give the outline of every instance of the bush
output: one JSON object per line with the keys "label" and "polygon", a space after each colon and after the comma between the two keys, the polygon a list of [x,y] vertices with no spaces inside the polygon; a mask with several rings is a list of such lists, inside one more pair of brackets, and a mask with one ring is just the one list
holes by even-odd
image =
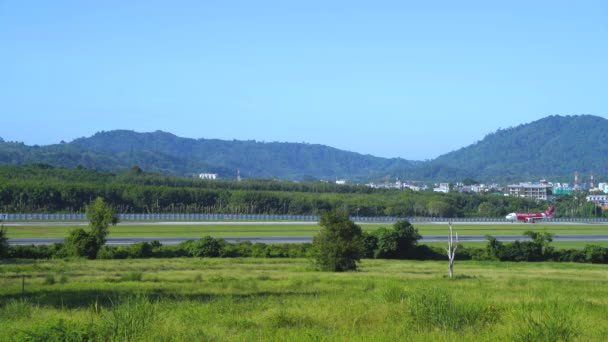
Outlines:
{"label": "bush", "polygon": [[600,246],[594,245],[587,245],[584,250],[585,256],[585,261],[593,263],[608,263],[608,249]]}
{"label": "bush", "polygon": [[587,261],[586,256],[585,250],[579,249],[564,249],[562,250],[558,250],[553,253],[553,260],[563,262],[577,262],[582,263]]}
{"label": "bush", "polygon": [[150,243],[146,242],[138,242],[140,243],[136,243],[129,246],[129,256],[133,258],[149,258],[153,256],[153,247]]}
{"label": "bush", "polygon": [[378,238],[375,234],[371,234],[366,232],[363,232],[363,258],[373,258],[375,257],[375,253],[378,248]]}
{"label": "bush", "polygon": [[197,257],[219,257],[221,253],[221,245],[219,241],[215,239],[210,236],[206,236],[198,240],[191,244],[190,248],[190,252],[192,256]]}
{"label": "bush", "polygon": [[403,220],[395,223],[391,229],[383,228],[379,229],[375,234],[377,237],[377,249],[375,253],[375,258],[392,259],[404,259],[413,256],[413,252],[416,245],[421,236],[415,227],[407,220]]}
{"label": "bush", "polygon": [[313,238],[313,250],[316,265],[322,270],[338,272],[356,270],[357,264],[364,253],[363,238],[361,227],[352,222],[346,212],[330,211],[321,215],[320,224],[322,227],[318,235]]}
{"label": "bush", "polygon": [[[53,245],[37,245],[39,246],[31,245],[21,245],[9,246],[8,254],[8,258],[19,259],[49,259],[58,255],[60,250],[63,252],[63,244],[55,244]],[[59,250],[56,248],[59,247]]]}
{"label": "bush", "polygon": [[94,235],[88,232],[81,228],[79,228],[71,231],[65,241],[65,246],[64,246],[67,256],[86,257],[89,259],[95,259],[99,250],[101,246]]}

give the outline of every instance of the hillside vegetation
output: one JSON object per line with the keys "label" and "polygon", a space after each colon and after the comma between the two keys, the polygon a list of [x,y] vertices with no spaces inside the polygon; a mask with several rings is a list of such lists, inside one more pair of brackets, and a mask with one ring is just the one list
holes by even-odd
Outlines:
{"label": "hillside vegetation", "polygon": [[[582,115],[578,116],[550,116],[534,122],[496,131],[487,135],[483,140],[428,161],[411,161],[397,158],[389,159],[355,153],[317,144],[181,138],[166,132],[139,133],[123,130],[100,132],[88,138],[80,138],[68,143],[45,146],[28,146],[22,143],[0,141],[0,164],[19,165],[33,163],[42,163],[67,167],[81,166],[102,171],[115,171],[129,169],[135,164],[147,171],[175,175],[191,175],[201,173],[217,173],[224,179],[236,179],[237,169],[244,178],[274,178],[294,180],[309,180],[314,179],[333,180],[341,178],[357,181],[383,180],[387,175],[392,181],[396,176],[403,180],[438,181],[461,181],[467,177],[483,181],[509,181],[534,180],[544,177],[571,180],[575,169],[584,174],[594,171],[599,175],[608,168],[608,159],[601,157],[608,154],[608,145],[601,143],[608,139],[608,120],[596,116]],[[404,138],[403,144],[416,144],[424,148],[424,141],[411,142]]]}
{"label": "hillside vegetation", "polygon": [[486,136],[483,140],[462,149],[443,155],[432,161],[431,165],[448,165],[453,168],[465,170],[467,174],[487,178],[528,179],[556,176],[564,176],[571,182],[575,170],[587,174],[593,171],[600,175],[608,169],[608,161],[605,157],[608,153],[608,145],[604,143],[608,138],[608,120],[597,116],[584,115],[580,116],[551,116],[531,123],[497,131]]}

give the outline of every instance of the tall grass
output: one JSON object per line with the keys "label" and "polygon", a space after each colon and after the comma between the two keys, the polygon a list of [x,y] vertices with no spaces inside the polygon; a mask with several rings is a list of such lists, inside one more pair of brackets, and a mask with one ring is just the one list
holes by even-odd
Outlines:
{"label": "tall grass", "polygon": [[515,329],[512,337],[514,341],[573,341],[579,334],[579,324],[575,321],[576,313],[574,308],[569,305],[564,305],[555,300],[550,300],[539,305],[535,305],[527,303],[523,303],[515,313],[519,324]]}
{"label": "tall grass", "polygon": [[[446,263],[379,260],[363,261],[359,272],[338,274],[309,271],[307,260],[279,259],[202,259],[153,259],[155,260],[40,261],[24,264],[2,264],[0,274],[0,341],[45,340],[144,341],[148,340],[263,341],[394,341],[398,340],[535,341],[603,341],[608,330],[608,273],[604,265],[460,262],[458,270],[467,276],[453,280],[445,279]],[[53,285],[44,285],[47,274],[65,275],[69,282],[56,281]],[[27,276],[24,295],[21,286],[22,274]],[[574,289],[563,295],[565,289]]]}
{"label": "tall grass", "polygon": [[477,301],[460,301],[454,300],[453,296],[446,290],[441,288],[431,288],[422,290],[412,295],[409,299],[409,303],[410,313],[414,322],[418,327],[430,329],[434,328],[454,330],[460,330],[475,326],[488,325],[496,323],[500,318],[500,310],[493,305]]}

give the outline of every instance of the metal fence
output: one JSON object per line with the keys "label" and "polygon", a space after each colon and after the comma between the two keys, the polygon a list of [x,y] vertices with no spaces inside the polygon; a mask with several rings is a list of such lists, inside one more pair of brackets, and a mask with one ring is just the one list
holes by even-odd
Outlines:
{"label": "metal fence", "polygon": [[[119,214],[121,221],[179,222],[232,221],[253,221],[266,222],[277,221],[314,222],[319,220],[319,216],[315,215],[276,215],[254,214]],[[402,218],[394,217],[364,217],[352,216],[351,220],[364,223],[391,223],[405,218],[411,222],[425,223],[423,222],[453,222],[457,223],[476,222],[508,222],[503,218],[453,218],[419,217]],[[0,220],[7,222],[38,221],[60,222],[79,221],[86,221],[86,215],[77,213],[55,214],[43,214],[20,213],[16,214],[0,214]],[[543,220],[543,222],[569,222],[592,223],[608,223],[608,219],[604,218],[551,218]]]}

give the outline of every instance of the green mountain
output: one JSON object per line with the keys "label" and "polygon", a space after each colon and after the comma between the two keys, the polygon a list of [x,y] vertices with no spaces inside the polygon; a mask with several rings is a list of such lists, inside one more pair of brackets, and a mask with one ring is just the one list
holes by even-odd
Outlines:
{"label": "green mountain", "polygon": [[445,181],[460,181],[466,178],[488,181],[531,180],[544,177],[571,179],[574,170],[584,174],[591,172],[601,175],[608,170],[608,146],[602,142],[608,141],[608,120],[596,116],[583,115],[579,116],[550,116],[534,122],[496,131],[488,135],[481,141],[426,162],[382,158],[345,151],[322,145],[312,144],[181,138],[166,132],[139,133],[125,130],[101,132],[87,138],[80,138],[68,143],[44,146],[28,146],[20,143],[0,141],[0,164],[19,164],[42,163],[67,167],[81,166],[104,171],[128,169],[136,164],[146,171],[177,175],[191,175],[199,173],[218,173],[222,178],[234,179],[238,169],[243,177],[254,178],[307,179],[326,179],[345,178],[350,180],[363,181],[383,179],[387,175],[403,179]]}
{"label": "green mountain", "polygon": [[226,141],[214,139],[196,139],[182,138],[166,132],[139,133],[125,130],[116,130],[107,132],[100,132],[88,138],[79,138],[67,144],[44,146],[27,146],[21,143],[0,142],[0,164],[8,164],[45,163],[58,166],[73,167],[79,165],[89,168],[106,171],[130,168],[135,164],[147,171],[178,175],[190,175],[200,173],[217,173],[223,178],[235,178],[239,169],[243,177],[264,178],[303,179],[307,178],[326,179],[345,178],[353,180],[366,180],[380,176],[380,172],[390,168],[409,169],[418,163],[401,159],[388,159],[339,150],[328,146],[314,144],[244,141]]}
{"label": "green mountain", "polygon": [[431,161],[425,168],[458,170],[460,177],[470,176],[485,180],[494,179],[513,180],[532,179],[546,177],[572,179],[575,171],[585,174],[592,172],[604,175],[608,169],[608,144],[603,143],[608,141],[608,120],[601,117],[588,115],[578,116],[551,116],[512,128],[502,129],[487,135],[483,140],[458,150],[443,155]]}

